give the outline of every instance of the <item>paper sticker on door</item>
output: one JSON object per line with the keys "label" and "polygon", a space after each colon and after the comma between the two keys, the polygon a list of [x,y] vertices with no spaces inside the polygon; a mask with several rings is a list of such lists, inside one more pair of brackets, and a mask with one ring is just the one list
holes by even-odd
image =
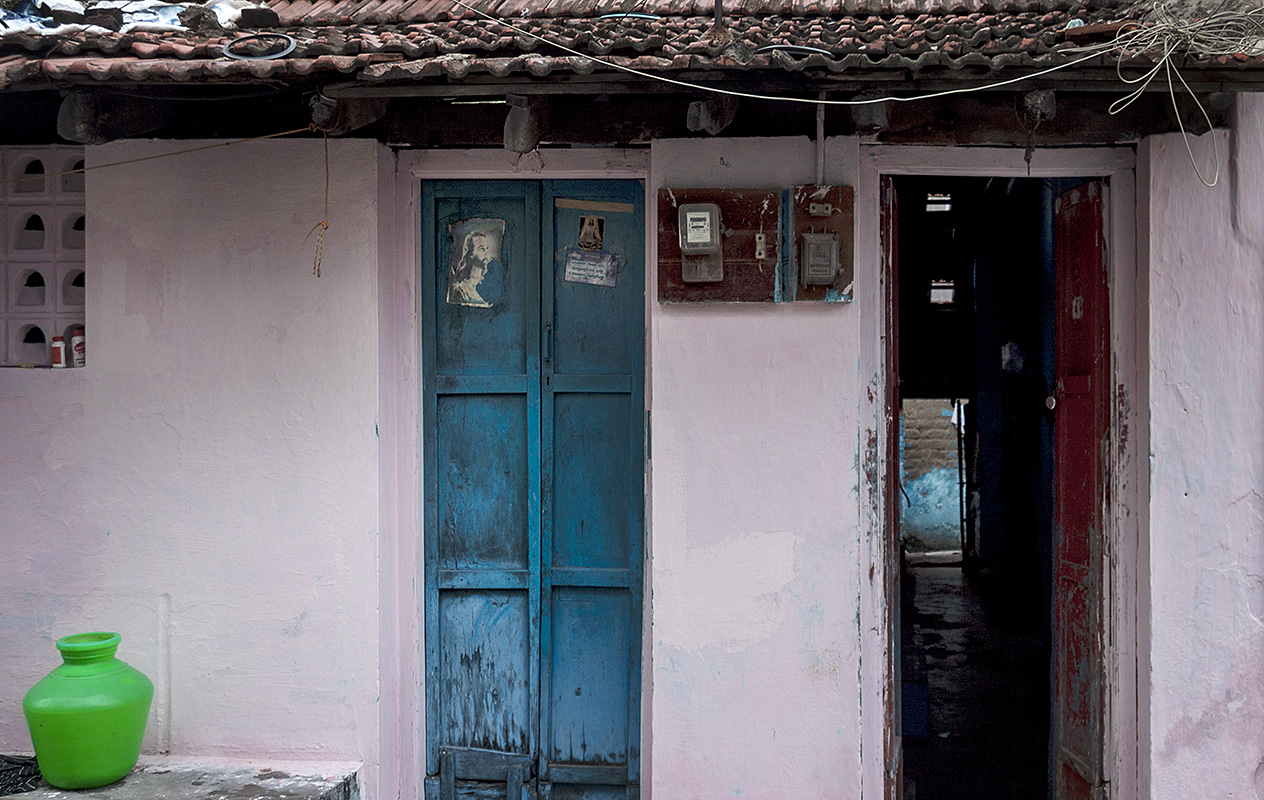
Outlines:
{"label": "paper sticker on door", "polygon": [[576,248],[569,248],[566,252],[565,264],[563,277],[565,281],[608,287],[616,287],[617,275],[618,257],[612,252],[587,250]]}
{"label": "paper sticker on door", "polygon": [[501,260],[502,244],[506,226],[506,220],[473,218],[453,223],[449,228],[451,239],[451,265],[446,299],[449,304],[471,307],[489,308],[493,306],[498,293],[495,289],[502,282],[505,266]]}
{"label": "paper sticker on door", "polygon": [[605,218],[598,216],[589,216],[581,215],[579,219],[580,223],[580,229],[577,242],[580,247],[589,250],[601,250],[604,243]]}

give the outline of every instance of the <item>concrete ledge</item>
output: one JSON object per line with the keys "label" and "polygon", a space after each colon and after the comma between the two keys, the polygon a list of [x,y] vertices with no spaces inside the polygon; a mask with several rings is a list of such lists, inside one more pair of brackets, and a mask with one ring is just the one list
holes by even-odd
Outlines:
{"label": "concrete ledge", "polygon": [[142,756],[136,768],[123,779],[111,785],[95,789],[74,791],[59,790],[43,783],[36,790],[12,796],[13,800],[197,800],[361,800],[357,763],[205,760]]}

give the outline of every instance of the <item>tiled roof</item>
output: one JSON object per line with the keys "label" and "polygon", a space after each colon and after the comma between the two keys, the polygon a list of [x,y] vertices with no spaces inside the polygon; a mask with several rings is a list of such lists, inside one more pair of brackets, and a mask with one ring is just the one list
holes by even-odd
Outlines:
{"label": "tiled roof", "polygon": [[[1114,0],[1096,0],[1089,4],[1064,0],[725,0],[726,34],[716,37],[710,0],[475,0],[478,8],[518,29],[481,16],[449,0],[273,0],[278,24],[270,28],[206,32],[181,31],[116,33],[94,28],[53,36],[0,31],[0,86],[109,82],[217,83],[251,81],[357,80],[373,84],[434,80],[542,78],[554,75],[612,73],[612,67],[555,48],[541,38],[619,66],[654,73],[744,69],[841,76],[900,70],[913,75],[994,76],[999,69],[1043,67],[1071,61],[1068,24],[1077,19],[1092,27],[1135,17],[1129,7]],[[296,49],[281,59],[241,60],[225,57],[222,47],[237,37],[267,30],[293,37]],[[1259,66],[1259,59],[1225,59],[1218,66]],[[242,46],[242,52],[265,53],[257,43]]]}
{"label": "tiled roof", "polygon": [[[1131,5],[1131,0],[1095,0],[1091,3],[1067,0],[723,0],[723,12],[726,17],[757,17],[858,18],[878,16],[907,17],[1061,11],[1077,9],[1123,9]],[[268,4],[279,14],[283,24],[409,23],[478,18],[478,13],[447,0],[277,0]],[[587,19],[605,15],[638,13],[669,18],[712,18],[714,9],[713,0],[496,0],[468,4],[489,15],[505,19]]]}

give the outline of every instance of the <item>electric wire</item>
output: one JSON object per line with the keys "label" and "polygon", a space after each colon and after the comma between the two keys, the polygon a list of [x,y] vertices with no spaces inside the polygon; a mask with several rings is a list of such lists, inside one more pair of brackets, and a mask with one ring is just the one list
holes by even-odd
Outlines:
{"label": "electric wire", "polygon": [[[1210,180],[1205,177],[1193,152],[1190,135],[1178,105],[1176,89],[1177,82],[1188,93],[1210,131],[1213,127],[1210,116],[1174,61],[1178,54],[1203,59],[1225,56],[1256,56],[1264,54],[1264,5],[1227,10],[1228,0],[1205,16],[1196,17],[1181,11],[1182,5],[1176,0],[1157,0],[1138,21],[1120,28],[1110,45],[1117,51],[1116,74],[1121,83],[1135,88],[1114,102],[1107,111],[1113,115],[1123,111],[1140,97],[1160,74],[1165,78],[1169,97],[1186,150],[1198,180],[1210,189],[1219,183],[1221,162],[1217,137],[1211,136],[1214,168]],[[1126,77],[1123,71],[1126,63],[1148,59],[1155,61],[1148,70],[1136,77]]]}
{"label": "electric wire", "polygon": [[[1108,111],[1112,116],[1121,112],[1142,96],[1161,73],[1166,80],[1169,97],[1185,147],[1199,181],[1210,188],[1218,184],[1221,168],[1218,141],[1212,136],[1214,170],[1209,181],[1198,165],[1176,97],[1177,82],[1188,93],[1210,131],[1213,126],[1207,110],[1172,60],[1178,54],[1202,59],[1229,55],[1264,56],[1264,5],[1244,10],[1223,10],[1228,0],[1207,16],[1196,18],[1180,12],[1180,0],[1157,0],[1141,18],[1120,28],[1112,41],[1062,49],[1059,53],[1073,58],[1066,62],[1004,80],[978,85],[904,96],[879,96],[836,99],[763,94],[709,86],[629,67],[605,58],[587,54],[488,13],[462,0],[451,0],[456,5],[517,34],[541,42],[573,56],[635,76],[701,92],[755,100],[831,106],[858,106],[890,102],[908,103],[982,91],[990,91],[1028,81],[1114,54],[1117,78],[1126,86],[1136,87],[1110,105]],[[1123,70],[1133,62],[1151,57],[1160,54],[1149,69],[1137,77],[1127,77]]]}
{"label": "electric wire", "polygon": [[[862,106],[889,102],[909,103],[982,91],[992,91],[1077,66],[1114,53],[1117,78],[1126,86],[1136,87],[1110,105],[1108,112],[1115,116],[1141,97],[1161,73],[1167,81],[1169,96],[1181,135],[1199,181],[1211,188],[1218,184],[1221,166],[1217,138],[1212,137],[1214,169],[1210,182],[1199,167],[1177,102],[1176,82],[1186,90],[1209,128],[1213,128],[1210,116],[1172,59],[1178,54],[1202,59],[1229,55],[1264,56],[1264,6],[1254,6],[1244,10],[1224,10],[1228,0],[1207,16],[1195,18],[1180,11],[1180,0],[1156,0],[1140,19],[1120,27],[1113,40],[1104,43],[1061,49],[1058,53],[1067,56],[1081,55],[1065,62],[1003,80],[912,95],[867,96],[844,99],[793,96],[756,93],[705,85],[644,71],[583,52],[495,16],[461,0],[451,0],[456,5],[517,34],[545,44],[570,55],[621,72],[699,92],[724,95],[737,98],[825,106]],[[1155,62],[1137,78],[1124,75],[1125,66],[1148,58]],[[298,129],[256,138],[271,138],[305,130]],[[640,8],[644,0],[640,0],[634,8]],[[18,181],[0,181],[1,185]]]}
{"label": "electric wire", "polygon": [[466,9],[487,20],[498,24],[518,34],[541,42],[569,54],[618,71],[696,91],[747,99],[796,103],[812,105],[857,106],[888,102],[914,102],[998,88],[1041,77],[1098,58],[1105,52],[1104,48],[1074,60],[1008,79],[979,86],[962,87],[909,96],[887,96],[845,99],[818,98],[761,94],[699,84],[648,72],[616,63],[607,59],[582,52],[489,14],[461,0],[451,0],[454,4]]}
{"label": "electric wire", "polygon": [[237,139],[163,153],[139,157],[113,162],[82,167],[49,174],[24,175],[18,178],[0,181],[0,187],[32,180],[51,179],[74,174],[83,174],[89,171],[111,168],[220,148],[307,132],[315,132],[319,130],[312,124],[300,128],[241,139]]}

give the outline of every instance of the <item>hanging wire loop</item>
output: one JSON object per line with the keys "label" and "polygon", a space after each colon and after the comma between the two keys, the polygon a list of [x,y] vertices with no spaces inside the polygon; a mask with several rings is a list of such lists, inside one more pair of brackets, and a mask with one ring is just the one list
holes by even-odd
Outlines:
{"label": "hanging wire loop", "polygon": [[[297,46],[296,40],[287,34],[279,33],[261,33],[242,36],[224,44],[222,50],[223,54],[230,58],[240,60],[273,60],[282,58],[293,52]],[[279,41],[285,45],[279,52],[260,55],[255,55],[239,52],[235,52],[233,48],[246,43],[256,41]]]}

